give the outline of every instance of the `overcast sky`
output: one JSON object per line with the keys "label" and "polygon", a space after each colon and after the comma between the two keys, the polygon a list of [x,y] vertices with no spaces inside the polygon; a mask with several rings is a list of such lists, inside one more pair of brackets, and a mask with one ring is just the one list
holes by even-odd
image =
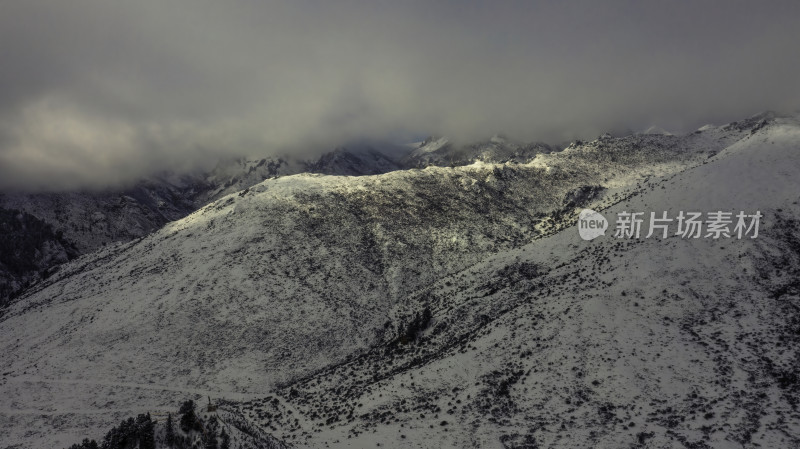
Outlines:
{"label": "overcast sky", "polygon": [[718,124],[742,118],[767,109],[792,111],[800,107],[800,2],[739,1],[516,1],[269,1],[139,0],[130,2],[5,0],[0,1],[0,188],[42,186],[94,186],[128,180],[155,170],[205,162],[227,154],[264,155],[329,149],[356,138],[400,140],[434,133],[471,141],[502,133],[516,139],[555,142],[623,129],[643,129],[652,124],[683,132],[709,122]]}

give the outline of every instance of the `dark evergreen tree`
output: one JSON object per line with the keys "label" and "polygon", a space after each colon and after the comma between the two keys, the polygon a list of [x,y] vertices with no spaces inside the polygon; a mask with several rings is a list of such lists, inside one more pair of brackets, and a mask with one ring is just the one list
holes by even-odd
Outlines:
{"label": "dark evergreen tree", "polygon": [[119,426],[111,429],[105,436],[99,449],[129,449],[135,447],[139,449],[155,449],[154,432],[154,423],[148,413],[138,415],[136,419],[131,417],[126,420],[121,422]]}
{"label": "dark evergreen tree", "polygon": [[165,443],[167,447],[172,448],[176,442],[174,430],[174,426],[172,418],[170,413],[168,416],[166,423],[165,438]]}
{"label": "dark evergreen tree", "polygon": [[397,341],[402,344],[407,344],[413,341],[417,340],[418,335],[428,327],[432,319],[432,313],[429,306],[426,305],[424,309],[421,313],[417,313],[407,324],[399,337]]}
{"label": "dark evergreen tree", "polygon": [[84,439],[81,445],[76,444],[72,445],[69,449],[99,449],[99,447],[96,441],[94,440]]}
{"label": "dark evergreen tree", "polygon": [[141,414],[137,417],[136,424],[137,424],[136,431],[137,437],[139,444],[139,449],[155,449],[154,424],[149,413],[145,414]]}
{"label": "dark evergreen tree", "polygon": [[193,430],[199,431],[202,430],[201,424],[195,412],[195,403],[191,400],[187,400],[182,405],[180,409],[181,418],[180,419],[180,427],[185,432],[189,432]]}
{"label": "dark evergreen tree", "polygon": [[132,417],[121,422],[119,426],[111,429],[106,435],[101,445],[101,449],[126,449],[128,445],[134,443],[133,437],[134,437],[135,422]]}
{"label": "dark evergreen tree", "polygon": [[219,449],[230,449],[230,437],[226,432],[224,428],[223,428],[221,432],[220,439],[220,444]]}

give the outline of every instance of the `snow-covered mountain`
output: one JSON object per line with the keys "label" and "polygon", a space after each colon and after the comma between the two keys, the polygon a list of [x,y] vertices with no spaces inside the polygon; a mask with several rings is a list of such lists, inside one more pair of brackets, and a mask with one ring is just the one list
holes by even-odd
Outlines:
{"label": "snow-covered mountain", "polygon": [[533,143],[525,144],[509,140],[501,136],[494,136],[488,140],[465,145],[461,144],[456,144],[444,137],[431,137],[414,146],[409,154],[401,159],[401,164],[407,168],[422,168],[430,166],[459,166],[468,165],[476,161],[480,161],[485,163],[528,162],[537,155],[549,153],[557,149],[546,144],[540,143]]}
{"label": "snow-covered mountain", "polygon": [[0,309],[5,304],[5,300],[48,273],[48,269],[76,257],[79,253],[73,244],[65,239],[62,233],[53,230],[51,225],[23,211],[0,208]]}
{"label": "snow-covered mountain", "polygon": [[113,242],[126,241],[146,235],[170,221],[184,217],[196,209],[190,193],[182,186],[159,180],[151,180],[121,191],[82,193],[78,192],[58,193],[14,193],[0,194],[0,228],[15,231],[2,234],[3,250],[0,254],[0,310],[9,297],[13,297],[28,285],[46,277],[51,270],[59,264]]}
{"label": "snow-covered mountain", "polygon": [[[0,309],[12,297],[44,277],[58,265],[81,254],[86,254],[110,243],[131,241],[149,234],[169,222],[182,218],[209,203],[230,194],[244,190],[267,179],[302,173],[352,176],[375,175],[406,168],[422,168],[432,165],[467,165],[476,161],[493,162],[527,162],[541,151],[550,151],[546,146],[508,143],[501,137],[494,137],[489,142],[460,147],[455,151],[449,146],[437,152],[427,141],[415,152],[385,143],[354,144],[347,148],[341,147],[310,160],[288,157],[262,158],[238,158],[223,160],[207,172],[167,173],[151,177],[128,188],[101,191],[40,193],[0,193],[0,226],[17,230],[4,235],[3,251],[0,257]],[[25,220],[36,220],[41,225],[25,227]],[[431,152],[423,158],[418,152]],[[38,228],[48,228],[43,235]]]}
{"label": "snow-covered mountain", "polygon": [[382,152],[371,148],[366,148],[354,150],[349,150],[346,148],[338,148],[333,151],[325,154],[315,161],[307,164],[306,168],[308,172],[321,174],[351,176],[373,175],[386,173],[400,169],[402,167],[389,156]]}
{"label": "snow-covered mountain", "polygon": [[0,307],[30,284],[38,281],[57,265],[115,242],[127,242],[147,235],[168,223],[182,218],[209,203],[230,194],[246,189],[267,179],[305,172],[345,175],[360,175],[385,173],[400,168],[389,157],[374,149],[347,150],[340,148],[311,161],[297,160],[289,158],[235,158],[221,161],[209,171],[183,174],[167,173],[144,180],[129,188],[102,191],[39,193],[0,193],[0,229],[5,230],[0,240]]}
{"label": "snow-covered mountain", "polygon": [[[391,447],[793,447],[800,445],[800,381],[796,375],[800,360],[800,244],[797,237],[800,230],[800,122],[796,119],[772,120],[700,165],[639,184],[629,196],[604,198],[595,205],[610,219],[622,211],[665,211],[673,218],[681,211],[760,211],[764,216],[757,239],[667,238],[618,239],[608,236],[591,242],[581,241],[574,226],[515,249],[500,252],[412,294],[404,302],[405,317],[431,316],[423,325],[388,334],[381,345],[313,375],[282,385],[277,394],[283,402],[251,401],[238,407],[263,426],[309,447],[369,447],[377,443]],[[287,409],[302,417],[298,426],[283,419]]]}
{"label": "snow-covered mountain", "polygon": [[[101,248],[64,265],[14,301],[0,320],[0,350],[5,355],[0,391],[6,400],[0,412],[0,439],[12,447],[59,447],[100,435],[123,417],[137,413],[172,410],[186,397],[226,398],[225,409],[286,443],[304,447],[564,447],[789,447],[800,444],[798,323],[799,223],[800,124],[797,117],[761,117],[680,136],[658,135],[606,136],[556,152],[537,151],[521,164],[511,157],[499,163],[476,162],[470,165],[407,170],[357,177],[301,174],[268,179],[221,198],[145,237]],[[588,205],[611,219],[619,211],[760,211],[764,216],[758,239],[614,239],[610,234],[589,242],[580,240],[574,225],[578,210]],[[505,149],[499,137],[490,149]]]}

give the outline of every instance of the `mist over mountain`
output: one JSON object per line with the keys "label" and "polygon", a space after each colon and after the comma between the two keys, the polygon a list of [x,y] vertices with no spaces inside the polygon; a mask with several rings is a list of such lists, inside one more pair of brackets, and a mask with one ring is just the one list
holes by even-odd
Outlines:
{"label": "mist over mountain", "polygon": [[549,152],[551,147],[539,144],[522,144],[495,137],[487,141],[462,146],[443,139],[437,140],[448,144],[433,148],[429,141],[403,146],[374,142],[353,143],[349,148],[340,147],[317,158],[304,160],[289,155],[269,158],[229,158],[221,160],[209,170],[192,170],[181,173],[164,172],[125,187],[59,192],[28,192],[12,191],[0,194],[0,225],[4,227],[3,251],[0,255],[0,309],[10,299],[30,285],[48,276],[59,264],[107,245],[142,238],[169,222],[180,219],[215,200],[246,189],[267,179],[307,172],[330,175],[357,176],[381,174],[397,170],[435,166],[469,165],[476,161],[495,163],[530,161],[538,152]]}
{"label": "mist over mountain", "polygon": [[130,184],[161,171],[207,166],[224,157],[271,157],[286,154],[311,158],[357,139],[378,139],[402,145],[416,136],[443,135],[470,143],[499,133],[523,142],[537,141],[552,144],[654,125],[682,134],[707,123],[722,124],[768,109],[789,112],[798,108],[798,59],[792,57],[800,34],[794,20],[800,11],[795,1],[764,1],[756,7],[746,3],[569,2],[421,2],[303,1],[241,2],[234,6],[206,0],[117,4],[94,0],[78,0],[67,3],[54,1],[5,1],[0,16],[0,52],[4,67],[0,89],[0,188],[57,190]]}

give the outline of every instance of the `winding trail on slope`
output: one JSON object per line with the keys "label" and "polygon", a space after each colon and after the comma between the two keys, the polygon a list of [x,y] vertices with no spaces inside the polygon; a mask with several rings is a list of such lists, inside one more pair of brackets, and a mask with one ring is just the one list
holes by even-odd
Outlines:
{"label": "winding trail on slope", "polygon": [[0,415],[18,416],[31,415],[57,416],[66,415],[94,415],[112,413],[147,413],[162,412],[165,414],[173,411],[171,410],[143,407],[132,407],[128,408],[104,409],[75,409],[53,410],[48,411],[36,409],[0,409]]}
{"label": "winding trail on slope", "polygon": [[[166,386],[154,384],[144,384],[125,382],[113,382],[73,379],[52,379],[18,376],[3,378],[3,384],[9,383],[32,384],[39,383],[61,385],[81,385],[138,389],[157,391],[166,391],[219,398],[223,398],[228,400],[245,401],[266,396],[266,393],[250,393],[196,389],[181,387]],[[96,414],[120,412],[151,412],[161,409],[157,407],[139,407],[134,406],[125,408],[69,409],[62,410],[52,409],[22,409],[0,408],[0,414],[13,415],[24,415],[28,414],[49,415],[76,414]],[[162,410],[166,412],[171,410]]]}

